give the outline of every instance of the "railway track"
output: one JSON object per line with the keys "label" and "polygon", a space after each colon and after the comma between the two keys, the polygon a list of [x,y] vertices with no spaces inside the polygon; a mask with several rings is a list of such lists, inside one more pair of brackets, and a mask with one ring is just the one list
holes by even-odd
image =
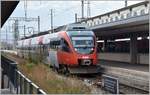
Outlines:
{"label": "railway track", "polygon": [[[88,86],[94,87],[92,91],[93,94],[111,94],[111,92],[105,90],[102,86],[102,76],[98,75],[92,75],[88,76],[90,75],[82,76],[80,75],[76,77],[79,77],[77,78],[81,80]],[[149,92],[150,91],[146,91],[135,87],[130,86],[125,84],[119,83],[119,93],[122,94],[148,94]]]}
{"label": "railway track", "polygon": [[125,93],[132,94],[149,94],[149,91],[147,91],[134,87],[123,84],[119,84],[120,92],[120,93],[127,94]]}
{"label": "railway track", "polygon": [[77,77],[78,79],[83,81],[85,85],[86,84],[88,86],[90,86],[92,91],[90,92],[93,94],[112,94],[110,93],[109,92],[104,90],[102,87],[101,76],[99,75],[77,75]]}

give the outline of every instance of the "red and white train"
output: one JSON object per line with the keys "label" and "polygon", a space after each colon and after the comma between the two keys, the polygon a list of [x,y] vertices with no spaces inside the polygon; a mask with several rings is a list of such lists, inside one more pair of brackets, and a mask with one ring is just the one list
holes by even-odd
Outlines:
{"label": "red and white train", "polygon": [[57,70],[57,71],[66,73],[70,72],[71,73],[80,73],[85,74],[94,73],[98,73],[97,58],[97,49],[96,38],[93,32],[94,31],[89,30],[85,25],[77,24],[69,24],[71,25],[64,26],[62,30],[55,33],[47,34],[42,35],[34,37],[29,37],[29,38],[18,41],[18,47],[17,45],[19,57],[20,56],[27,58],[31,58],[30,59],[35,61],[39,60],[46,61],[49,65]]}

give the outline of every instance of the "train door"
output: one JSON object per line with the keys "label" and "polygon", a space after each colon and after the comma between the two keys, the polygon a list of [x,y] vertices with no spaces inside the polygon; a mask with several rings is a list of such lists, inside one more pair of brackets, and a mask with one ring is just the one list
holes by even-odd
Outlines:
{"label": "train door", "polygon": [[57,52],[59,51],[57,51],[59,44],[60,46],[60,41],[58,40],[53,40],[55,41],[50,41],[50,45],[49,56],[48,61],[49,59],[50,65],[52,65],[54,67],[59,68],[58,60],[57,56]]}

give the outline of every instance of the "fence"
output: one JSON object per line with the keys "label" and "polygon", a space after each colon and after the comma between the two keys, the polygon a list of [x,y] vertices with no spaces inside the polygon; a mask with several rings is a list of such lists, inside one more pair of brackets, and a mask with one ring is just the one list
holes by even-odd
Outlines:
{"label": "fence", "polygon": [[[2,72],[2,76],[1,85],[2,89],[5,88],[4,86],[6,82],[7,84],[7,88],[9,88],[10,92],[14,94],[47,94],[35,84],[21,73],[17,68],[17,63],[6,58],[7,57],[1,56],[1,62]],[[3,78],[6,78],[3,76],[7,76],[8,79],[7,82],[5,81],[7,80]]]}

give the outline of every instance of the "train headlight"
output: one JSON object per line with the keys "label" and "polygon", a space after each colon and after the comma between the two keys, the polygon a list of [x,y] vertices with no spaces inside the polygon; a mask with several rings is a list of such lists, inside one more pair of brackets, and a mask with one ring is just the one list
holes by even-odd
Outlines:
{"label": "train headlight", "polygon": [[75,48],[75,51],[77,51],[77,48]]}
{"label": "train headlight", "polygon": [[94,49],[95,48],[91,48],[92,52]]}

